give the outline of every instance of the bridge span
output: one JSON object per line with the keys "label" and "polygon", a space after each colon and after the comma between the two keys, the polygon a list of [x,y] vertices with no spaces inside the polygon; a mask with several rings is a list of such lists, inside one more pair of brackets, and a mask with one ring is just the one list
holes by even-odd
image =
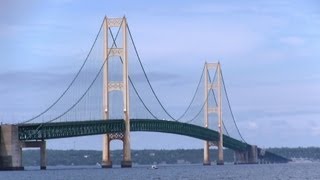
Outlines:
{"label": "bridge span", "polygon": [[[79,121],[50,123],[44,125],[40,123],[28,124],[19,125],[19,139],[24,141],[37,140],[35,141],[41,140],[72,137],[103,134],[113,134],[115,138],[122,138],[120,133],[124,132],[125,125],[123,119],[116,119],[112,120]],[[131,119],[130,126],[131,131],[171,133],[190,137],[202,140],[209,141],[213,143],[219,141],[219,134],[217,131],[192,124],[166,120],[142,119]],[[260,162],[281,163],[287,163],[291,160],[257,147],[257,154]],[[229,136],[224,135],[223,140],[224,138],[223,146],[230,149],[240,152],[246,152],[253,146],[243,142]],[[251,160],[251,163],[257,163],[257,162]],[[235,158],[235,163],[241,163],[236,160]],[[250,164],[249,160],[246,161]]]}
{"label": "bridge span", "polygon": [[[203,165],[211,165],[209,146],[217,146],[218,150],[217,165],[224,165],[224,159],[223,148],[229,148],[235,150],[235,164],[267,162],[288,162],[289,160],[285,158],[264,150],[254,145],[248,144],[242,136],[238,127],[231,108],[222,73],[220,62],[214,63],[205,63],[197,86],[189,104],[180,116],[174,117],[166,108],[160,100],[145,71],[128,25],[126,17],[120,18],[110,18],[104,17],[103,21],[91,48],[81,67],[63,93],[50,105],[40,113],[15,125],[1,125],[0,140],[0,170],[23,169],[22,162],[22,148],[31,147],[39,147],[41,154],[41,169],[46,169],[46,140],[53,139],[103,134],[102,167],[107,168],[113,167],[110,152],[110,141],[117,139],[123,141],[123,160],[120,167],[132,167],[130,133],[136,131],[157,132],[177,134],[196,138],[204,141],[203,154]],[[137,65],[129,64],[129,59],[136,59]],[[118,33],[113,34],[115,27]],[[134,51],[128,51],[130,46]],[[131,72],[138,70],[141,72]],[[235,131],[231,133],[230,129]]]}
{"label": "bridge span", "polygon": [[[0,156],[1,160],[0,168],[3,170],[19,170],[23,169],[22,162],[22,148],[29,147],[36,147],[40,148],[41,164],[41,169],[46,169],[46,140],[62,138],[66,138],[84,136],[104,134],[108,133],[112,139],[123,139],[123,133],[125,130],[125,121],[122,119],[115,119],[111,120],[100,120],[78,121],[67,122],[39,123],[35,123],[15,125],[5,125],[1,126],[1,153],[7,149],[7,156]],[[202,140],[208,141],[214,144],[219,140],[219,134],[217,131],[191,124],[175,121],[146,119],[132,119],[130,122],[130,128],[132,132],[155,132],[168,133],[182,135]],[[228,136],[224,136],[223,147],[235,150],[235,164],[274,163],[285,163],[290,161],[290,160],[252,145],[243,142]],[[6,166],[6,163],[12,163],[13,167]]]}

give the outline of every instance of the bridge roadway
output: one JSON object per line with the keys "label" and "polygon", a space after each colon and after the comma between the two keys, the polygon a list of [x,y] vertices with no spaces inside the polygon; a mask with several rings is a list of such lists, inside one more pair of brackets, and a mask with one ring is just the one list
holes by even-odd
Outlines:
{"label": "bridge roadway", "polygon": [[[23,141],[52,139],[73,137],[103,134],[110,133],[120,133],[125,131],[125,123],[123,119],[111,119],[109,120],[97,120],[62,122],[45,123],[45,124],[40,123],[22,124],[18,124],[18,138]],[[147,119],[130,119],[130,130],[133,131],[158,132],[177,134],[214,142],[217,142],[219,138],[219,134],[217,131],[191,124],[174,121]],[[244,151],[251,145],[228,136],[224,135],[223,140],[223,146],[230,149],[238,151]],[[287,162],[291,160],[267,151],[263,152],[262,149],[258,148],[259,158],[265,158],[272,162]]]}

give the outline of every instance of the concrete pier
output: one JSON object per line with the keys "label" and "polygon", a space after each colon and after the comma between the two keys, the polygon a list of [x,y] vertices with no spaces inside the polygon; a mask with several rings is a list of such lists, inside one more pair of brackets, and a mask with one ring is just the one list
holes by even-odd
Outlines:
{"label": "concrete pier", "polygon": [[112,162],[113,161],[102,161],[101,167],[104,168],[112,168],[113,167]]}
{"label": "concrete pier", "polygon": [[0,131],[0,170],[23,170],[24,168],[22,165],[22,150],[20,142],[18,136],[18,126],[14,125],[1,125]]}
{"label": "concrete pier", "polygon": [[0,131],[0,170],[24,170],[24,167],[22,165],[22,148],[40,148],[40,169],[44,170],[45,169],[46,169],[47,158],[46,151],[46,142],[44,141],[20,141],[18,135],[18,126],[16,125],[1,125]]}
{"label": "concrete pier", "polygon": [[132,161],[126,160],[127,161],[123,160],[125,161],[121,161],[121,167],[124,168],[131,168],[132,166]]}
{"label": "concrete pier", "polygon": [[104,168],[112,168],[112,162],[110,158],[110,142],[111,140],[108,134],[104,134],[106,135],[103,135],[103,149],[102,160],[101,167]]}
{"label": "concrete pier", "polygon": [[205,141],[204,144],[204,156],[203,165],[207,166],[211,165],[210,156],[210,151],[209,149],[210,145],[209,141]]}
{"label": "concrete pier", "polygon": [[21,142],[21,147],[24,148],[40,148],[40,168],[41,170],[45,170],[46,168],[47,163],[46,146],[46,141],[25,141]]}
{"label": "concrete pier", "polygon": [[253,146],[248,146],[246,150],[242,151],[235,151],[234,156],[234,163],[237,164],[257,164],[259,162],[258,159],[258,150],[256,145],[251,145]]}
{"label": "concrete pier", "polygon": [[41,144],[40,151],[40,161],[41,165],[40,163],[40,168],[41,170],[45,170],[46,168],[47,162],[46,147],[46,143],[45,141],[41,141],[44,143]]}

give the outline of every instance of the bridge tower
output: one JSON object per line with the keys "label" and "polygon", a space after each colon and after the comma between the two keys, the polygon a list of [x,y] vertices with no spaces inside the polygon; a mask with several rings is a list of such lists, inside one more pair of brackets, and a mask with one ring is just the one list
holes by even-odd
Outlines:
{"label": "bridge tower", "polygon": [[[204,126],[209,129],[209,114],[214,113],[216,113],[218,117],[219,138],[218,142],[215,142],[205,141],[204,146],[204,159],[203,164],[206,165],[211,165],[210,157],[209,148],[212,144],[214,144],[218,146],[218,158],[217,165],[222,165],[224,164],[223,151],[223,138],[222,117],[222,94],[221,92],[222,88],[222,84],[221,69],[219,61],[218,63],[205,63],[204,78],[205,82],[204,86],[205,88],[204,101],[205,99],[204,120]],[[217,106],[215,107],[209,107],[209,99],[208,99],[210,91],[215,89],[216,90],[217,96]],[[209,71],[213,69],[216,69],[217,76],[217,80],[215,83],[209,82],[209,75],[210,77]]]}
{"label": "bridge tower", "polygon": [[[105,120],[109,120],[109,93],[112,91],[121,91],[123,96],[123,112],[125,124],[125,132],[121,134],[105,134],[103,137],[103,151],[102,168],[112,168],[112,162],[110,156],[110,141],[114,139],[119,139],[123,141],[123,160],[121,163],[121,167],[132,167],[131,155],[130,138],[129,98],[128,62],[127,39],[127,22],[125,17],[121,18],[109,18],[105,17],[103,27],[104,31],[104,59],[105,63],[103,71],[103,117]],[[109,57],[113,56],[119,56],[123,61],[122,65],[123,77],[121,82],[110,81],[108,77],[108,67]],[[113,42],[111,47],[108,47],[109,43],[108,34],[109,29],[114,27],[121,28],[122,32],[122,47],[117,47],[114,43],[112,38],[112,42]]]}

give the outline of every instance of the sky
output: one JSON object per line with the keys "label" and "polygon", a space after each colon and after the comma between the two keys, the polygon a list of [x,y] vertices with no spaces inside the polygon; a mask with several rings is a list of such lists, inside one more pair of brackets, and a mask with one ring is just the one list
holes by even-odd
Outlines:
{"label": "sky", "polygon": [[[192,97],[193,89],[184,87],[195,87],[205,61],[212,62],[220,61],[232,108],[240,130],[248,143],[256,144],[260,147],[299,147],[320,146],[320,50],[320,3],[314,0],[224,1],[140,1],[113,1],[53,0],[46,1],[36,0],[23,1],[13,0],[0,0],[0,120],[4,123],[17,123],[21,119],[28,118],[30,113],[37,114],[32,107],[41,110],[55,100],[66,87],[80,66],[88,51],[105,15],[109,17],[119,17],[126,16],[147,73],[154,74],[151,81],[155,86],[160,98],[167,107],[185,106],[186,97]],[[203,142],[193,138],[167,134],[153,133],[131,133],[132,149],[150,149],[203,148]],[[102,149],[102,136],[89,136],[85,137],[50,140],[47,146],[52,149]],[[122,143],[118,141],[111,142],[112,149],[122,148]],[[160,83],[155,81],[167,77]]]}

